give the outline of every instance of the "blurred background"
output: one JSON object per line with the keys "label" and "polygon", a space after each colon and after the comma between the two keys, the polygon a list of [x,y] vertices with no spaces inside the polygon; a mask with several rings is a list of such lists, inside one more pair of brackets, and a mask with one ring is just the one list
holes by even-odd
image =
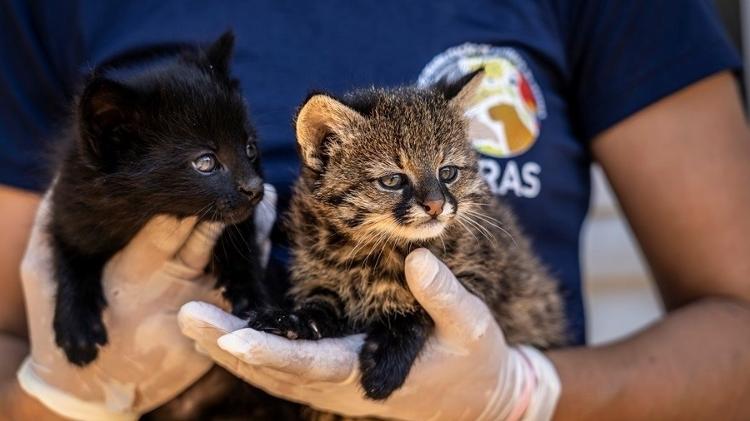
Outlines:
{"label": "blurred background", "polygon": [[[592,171],[592,193],[591,210],[583,234],[583,266],[589,343],[597,344],[621,337],[648,324],[662,314],[663,310],[656,290],[642,256],[600,168],[594,167]],[[730,36],[743,53],[746,69],[750,69],[750,0],[715,0],[716,4]],[[750,86],[750,72],[746,71],[743,78],[745,88]],[[745,90],[746,105],[748,96]]]}

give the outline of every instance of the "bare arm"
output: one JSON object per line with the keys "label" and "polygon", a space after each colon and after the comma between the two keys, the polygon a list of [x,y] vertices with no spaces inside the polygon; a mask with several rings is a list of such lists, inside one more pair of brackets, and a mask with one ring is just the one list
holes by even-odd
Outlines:
{"label": "bare arm", "polygon": [[0,231],[3,239],[0,243],[0,304],[0,377],[0,415],[15,420],[33,419],[38,420],[59,420],[58,416],[50,412],[37,401],[24,393],[18,385],[15,374],[22,360],[29,353],[25,312],[21,287],[19,268],[37,206],[40,199],[38,195],[0,185]]}
{"label": "bare arm", "polygon": [[646,330],[612,345],[593,348],[560,350],[549,354],[559,371],[563,387],[555,418],[563,419],[750,419],[750,403],[743,396],[750,386],[750,291],[750,134],[742,110],[737,87],[731,75],[724,73],[703,80],[647,108],[600,135],[592,145],[592,151],[605,170],[649,262],[669,313],[663,320]]}

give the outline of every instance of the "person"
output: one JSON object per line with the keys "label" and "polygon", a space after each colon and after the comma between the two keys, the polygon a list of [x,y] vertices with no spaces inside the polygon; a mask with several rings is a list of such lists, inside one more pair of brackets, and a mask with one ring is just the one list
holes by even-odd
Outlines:
{"label": "person", "polygon": [[[505,344],[500,331],[479,302],[461,288],[448,269],[423,250],[407,258],[407,278],[413,292],[437,323],[436,335],[401,390],[383,404],[364,401],[355,389],[357,337],[301,343],[249,332],[224,313],[203,303],[189,303],[181,311],[182,328],[203,353],[192,352],[193,343],[178,333],[176,318],[134,313],[121,328],[108,325],[112,334],[130,338],[142,323],[159,320],[159,334],[147,338],[165,349],[175,344],[175,366],[206,366],[206,353],[239,376],[279,396],[350,415],[373,414],[405,419],[494,417],[576,419],[670,419],[750,419],[750,405],[741,397],[750,387],[750,263],[746,257],[750,252],[750,138],[734,74],[741,65],[708,0],[675,2],[642,0],[461,2],[448,0],[425,2],[224,2],[217,4],[182,2],[31,2],[7,0],[0,16],[0,47],[5,53],[0,65],[0,229],[5,235],[0,247],[0,353],[6,357],[0,363],[0,413],[15,419],[55,419],[66,405],[52,395],[76,407],[75,417],[91,419],[90,411],[127,420],[177,394],[200,376],[196,372],[178,381],[152,368],[120,374],[113,368],[127,356],[114,349],[98,371],[114,381],[91,392],[89,378],[44,379],[51,371],[33,370],[38,388],[28,388],[29,370],[15,374],[31,348],[34,362],[49,321],[43,317],[50,274],[44,270],[44,240],[37,237],[25,259],[24,286],[30,313],[25,313],[18,268],[48,178],[40,158],[70,107],[79,78],[94,66],[155,47],[210,40],[231,26],[239,43],[233,64],[260,135],[266,179],[279,191],[279,210],[283,212],[297,165],[291,122],[295,108],[312,88],[339,93],[355,87],[425,84],[466,73],[481,63],[487,70],[488,98],[469,112],[472,144],[481,155],[480,168],[491,189],[514,208],[537,253],[558,279],[565,298],[573,347],[523,354]],[[602,165],[651,267],[668,314],[649,328],[607,346],[586,347],[579,263],[579,235],[589,201],[589,167],[593,160]],[[118,255],[119,261],[151,255],[149,270],[138,279],[124,264],[110,263],[113,289],[143,279],[159,279],[175,260],[191,267],[199,265],[213,238],[191,225],[159,253],[149,254],[164,233],[158,225]],[[190,286],[184,295],[166,297],[171,309],[193,299],[208,300],[198,286]],[[200,273],[184,271],[184,279],[201,286]],[[138,300],[145,288],[128,288],[129,299]],[[271,253],[275,262],[284,259],[283,247]],[[129,389],[110,387],[126,377]],[[121,311],[110,301],[109,313]]]}

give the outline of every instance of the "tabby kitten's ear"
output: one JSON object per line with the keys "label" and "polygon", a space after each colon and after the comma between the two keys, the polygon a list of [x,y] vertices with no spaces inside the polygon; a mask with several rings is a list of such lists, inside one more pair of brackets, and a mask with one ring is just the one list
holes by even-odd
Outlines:
{"label": "tabby kitten's ear", "polygon": [[459,109],[464,111],[468,109],[471,99],[475,96],[484,76],[484,69],[480,68],[452,82],[447,82],[445,79],[438,82],[434,87],[443,94],[446,100],[453,104]]}
{"label": "tabby kitten's ear", "polygon": [[234,33],[230,30],[221,35],[208,49],[206,53],[209,62],[217,73],[228,76],[230,63],[232,57],[235,40]]}
{"label": "tabby kitten's ear", "polygon": [[365,118],[351,108],[330,96],[323,94],[315,94],[310,96],[302,106],[297,116],[295,124],[296,135],[301,157],[304,165],[318,171],[322,171],[324,166],[323,155],[324,141],[329,134],[339,135],[356,123],[360,122]]}
{"label": "tabby kitten's ear", "polygon": [[124,135],[136,124],[140,116],[138,110],[139,96],[134,90],[119,82],[101,77],[97,77],[89,82],[79,100],[79,124],[81,144],[79,146],[82,152],[93,161],[99,161],[107,159],[110,151],[116,150]]}

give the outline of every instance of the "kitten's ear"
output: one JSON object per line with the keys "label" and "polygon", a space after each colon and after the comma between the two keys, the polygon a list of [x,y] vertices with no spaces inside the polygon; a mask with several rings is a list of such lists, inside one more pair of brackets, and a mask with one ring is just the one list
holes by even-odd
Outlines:
{"label": "kitten's ear", "polygon": [[235,36],[231,30],[221,35],[207,50],[206,54],[209,62],[218,73],[228,76],[230,63],[232,57],[235,40]]}
{"label": "kitten's ear", "polygon": [[441,92],[448,101],[459,109],[465,111],[469,106],[470,101],[475,95],[481,83],[484,76],[484,69],[481,68],[463,76],[454,82],[449,82],[442,80],[435,85],[436,89]]}
{"label": "kitten's ear", "polygon": [[339,134],[356,123],[363,120],[363,116],[351,108],[330,96],[323,94],[313,94],[304,102],[299,111],[295,123],[296,136],[301,157],[305,165],[318,171],[323,170],[323,163],[321,155],[324,139],[330,134]]}
{"label": "kitten's ear", "polygon": [[79,100],[79,125],[82,144],[80,145],[84,152],[94,157],[101,158],[104,151],[114,146],[108,143],[115,141],[112,135],[122,131],[136,122],[138,118],[137,105],[137,93],[130,88],[118,82],[104,78],[96,78],[89,82]]}

